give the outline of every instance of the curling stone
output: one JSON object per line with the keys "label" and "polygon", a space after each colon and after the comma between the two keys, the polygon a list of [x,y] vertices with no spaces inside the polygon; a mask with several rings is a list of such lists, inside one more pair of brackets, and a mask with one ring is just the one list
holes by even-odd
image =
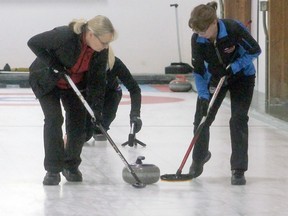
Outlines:
{"label": "curling stone", "polygon": [[[160,170],[156,165],[150,164],[143,164],[142,161],[146,158],[143,156],[139,156],[136,161],[135,164],[132,164],[130,165],[133,170],[141,182],[145,184],[151,184],[155,183],[159,180],[160,176]],[[136,183],[136,180],[135,179],[126,167],[124,167],[122,171],[122,177],[124,181],[130,184],[132,184]]]}
{"label": "curling stone", "polygon": [[171,91],[176,92],[187,92],[191,90],[192,88],[192,84],[188,81],[184,75],[176,75],[176,78],[169,83],[169,87]]}

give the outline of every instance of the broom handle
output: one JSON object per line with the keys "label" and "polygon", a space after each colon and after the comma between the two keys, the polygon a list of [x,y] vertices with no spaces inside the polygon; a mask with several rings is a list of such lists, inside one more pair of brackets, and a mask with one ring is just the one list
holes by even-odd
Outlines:
{"label": "broom handle", "polygon": [[69,84],[77,95],[78,97],[82,102],[88,112],[91,116],[94,121],[96,121],[96,119],[93,111],[87,102],[84,97],[78,89],[74,82],[71,79],[66,73],[65,76],[65,77]]}
{"label": "broom handle", "polygon": [[[106,137],[109,141],[112,146],[123,162],[127,168],[138,184],[142,184],[144,185],[134,171],[127,161],[123,155],[117,147],[115,143],[106,131],[101,124],[97,125],[97,126],[100,130]],[[65,77],[68,82],[78,97],[82,102],[88,112],[91,116],[94,121],[96,121],[96,119],[93,111],[75,84],[70,77],[66,74],[65,73]]]}
{"label": "broom handle", "polygon": [[[224,82],[225,82],[226,76],[223,76],[220,80],[212,97],[209,103],[207,114],[207,116],[205,116],[202,118],[200,123],[190,144],[188,150],[187,150],[185,155],[180,166],[177,171],[176,175],[181,175],[182,171],[183,168],[190,154],[193,147],[197,141],[202,130],[205,122],[209,113],[210,110],[214,103],[221,88]],[[231,66],[229,65],[228,64],[227,69]]]}
{"label": "broom handle", "polygon": [[170,4],[170,7],[175,7],[175,11],[176,25],[177,40],[178,50],[179,60],[180,64],[182,62],[181,51],[180,41],[179,30],[179,26],[178,22],[179,24],[178,17],[178,11],[177,9],[179,5],[177,3],[175,4]]}

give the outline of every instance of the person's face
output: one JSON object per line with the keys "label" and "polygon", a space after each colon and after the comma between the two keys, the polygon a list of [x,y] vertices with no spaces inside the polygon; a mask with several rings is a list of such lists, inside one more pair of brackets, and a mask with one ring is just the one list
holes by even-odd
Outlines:
{"label": "person's face", "polygon": [[100,36],[96,36],[92,31],[88,31],[86,35],[86,39],[87,45],[91,47],[94,50],[98,52],[102,51],[103,49],[107,49],[109,45],[109,44],[113,39],[113,34],[111,33],[107,33]]}
{"label": "person's face", "polygon": [[205,31],[201,32],[196,32],[200,35],[199,36],[209,39],[215,39],[217,34],[217,20],[215,20]]}

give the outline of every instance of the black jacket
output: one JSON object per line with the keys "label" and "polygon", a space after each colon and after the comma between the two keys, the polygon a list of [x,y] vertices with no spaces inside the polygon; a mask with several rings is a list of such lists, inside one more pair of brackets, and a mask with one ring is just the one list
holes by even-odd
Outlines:
{"label": "black jacket", "polygon": [[[33,91],[38,99],[40,98],[55,88],[58,78],[51,70],[65,67],[65,68],[69,69],[76,63],[81,51],[81,39],[82,35],[77,35],[67,26],[60,26],[62,27],[57,27],[52,30],[41,33],[32,37],[27,43],[30,49],[34,52],[37,57],[30,67],[29,66],[30,72],[29,81]],[[87,100],[93,110],[96,111],[101,112],[104,103],[105,85],[105,73],[108,55],[108,50],[102,50],[104,51],[94,53],[89,65],[89,69],[85,75],[84,81],[86,89]]]}
{"label": "black jacket", "polygon": [[113,91],[117,90],[119,86],[119,83],[118,78],[122,83],[125,87],[126,87],[130,94],[131,102],[131,108],[130,115],[133,116],[140,116],[141,102],[141,90],[139,86],[133,77],[128,69],[125,65],[119,58],[115,57],[115,61],[114,65],[112,69],[107,71],[107,80],[106,91]]}

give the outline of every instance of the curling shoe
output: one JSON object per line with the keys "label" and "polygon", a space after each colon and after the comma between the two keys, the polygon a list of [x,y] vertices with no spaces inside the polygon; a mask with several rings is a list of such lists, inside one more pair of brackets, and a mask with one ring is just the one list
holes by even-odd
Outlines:
{"label": "curling shoe", "polygon": [[99,134],[93,134],[93,139],[94,137],[95,141],[107,141],[107,138],[101,133]]}
{"label": "curling shoe", "polygon": [[192,165],[190,167],[189,171],[189,175],[193,176],[192,177],[192,178],[196,178],[201,175],[203,171],[203,167],[206,162],[208,162],[211,157],[211,153],[212,152],[208,151],[206,156],[203,161],[199,162],[197,162],[193,160]]}
{"label": "curling shoe", "polygon": [[58,185],[60,183],[61,179],[60,175],[59,173],[51,172],[48,171],[45,176],[43,181],[43,185]]}
{"label": "curling shoe", "polygon": [[72,170],[67,169],[63,169],[62,173],[66,179],[67,181],[72,182],[81,182],[83,181],[82,174],[78,168],[76,169],[70,169]]}
{"label": "curling shoe", "polygon": [[246,184],[246,180],[244,175],[244,171],[242,170],[232,170],[231,184],[234,185],[244,185]]}
{"label": "curling shoe", "polygon": [[89,131],[90,132],[86,132],[85,142],[87,142],[92,138],[93,134],[93,133]]}

